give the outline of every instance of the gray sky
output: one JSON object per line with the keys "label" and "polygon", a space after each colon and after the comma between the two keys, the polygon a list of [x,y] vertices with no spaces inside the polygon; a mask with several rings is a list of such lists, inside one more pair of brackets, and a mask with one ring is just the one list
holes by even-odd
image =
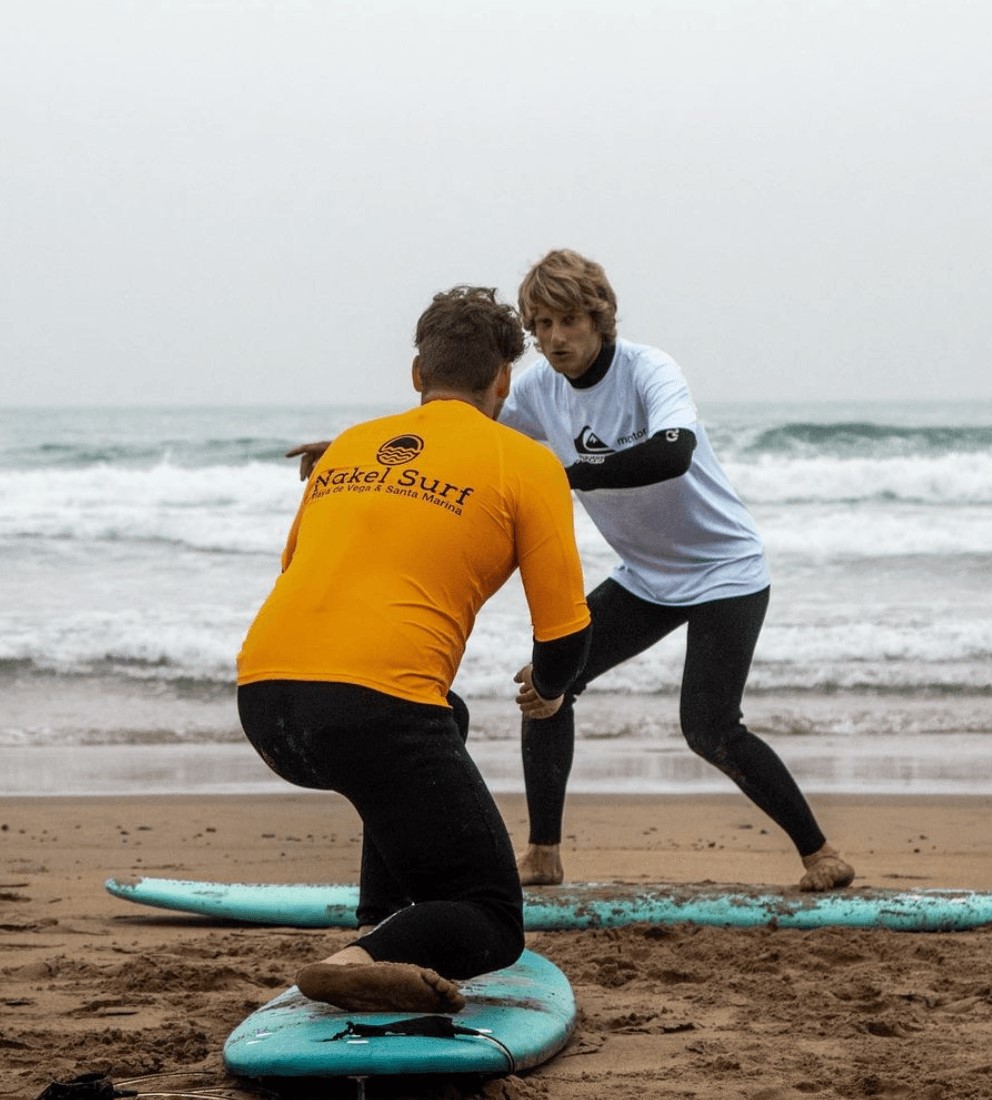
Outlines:
{"label": "gray sky", "polygon": [[683,365],[697,400],[992,398],[992,4],[979,0],[501,0],[0,0],[0,404],[405,402],[414,322],[435,291],[463,281],[497,285],[511,301],[528,266],[552,247],[576,247],[603,263],[619,296],[621,334],[665,348]]}

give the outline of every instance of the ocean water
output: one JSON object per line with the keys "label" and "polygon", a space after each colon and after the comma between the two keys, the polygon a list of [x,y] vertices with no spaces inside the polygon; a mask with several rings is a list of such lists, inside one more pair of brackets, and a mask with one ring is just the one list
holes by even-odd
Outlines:
{"label": "ocean water", "polygon": [[[13,762],[16,749],[44,752],[49,763],[79,758],[81,748],[175,748],[171,760],[187,760],[213,746],[243,747],[234,705],[234,659],[247,626],[276,576],[283,541],[301,493],[295,464],[282,456],[294,443],[331,436],[352,422],[396,408],[303,407],[299,408],[0,409],[0,753]],[[928,775],[943,769],[943,790],[991,790],[992,726],[992,405],[783,405],[716,405],[700,408],[721,462],[758,523],[772,564],[772,601],[749,681],[745,717],[787,756],[835,759],[833,788],[871,789],[888,759],[888,781],[925,789]],[[685,779],[650,773],[662,757],[684,772],[693,770],[677,728],[677,700],[684,641],[679,633],[593,685],[580,707],[580,733],[599,780],[614,789],[658,789]],[[512,786],[517,730],[511,675],[529,658],[530,624],[519,583],[514,577],[481,613],[455,687],[472,703],[479,754]],[[608,575],[615,557],[578,507],[576,529],[589,588]],[[0,771],[0,793],[49,789],[51,784],[9,765]],[[891,766],[892,759],[925,761],[908,779]]]}

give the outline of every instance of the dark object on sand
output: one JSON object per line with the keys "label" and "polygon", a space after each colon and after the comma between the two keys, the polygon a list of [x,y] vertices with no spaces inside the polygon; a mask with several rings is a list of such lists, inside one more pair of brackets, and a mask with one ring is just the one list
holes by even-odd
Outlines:
{"label": "dark object on sand", "polygon": [[100,1072],[93,1072],[80,1075],[65,1082],[52,1082],[35,1100],[115,1100],[126,1097],[137,1097],[138,1093],[131,1090],[117,1090],[110,1077]]}

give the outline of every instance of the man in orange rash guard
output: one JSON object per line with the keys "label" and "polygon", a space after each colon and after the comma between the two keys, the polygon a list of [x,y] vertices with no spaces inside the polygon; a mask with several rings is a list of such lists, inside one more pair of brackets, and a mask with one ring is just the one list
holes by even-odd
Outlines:
{"label": "man in orange rash guard", "polygon": [[459,287],[436,296],[417,324],[413,382],[422,403],[409,411],[357,425],[338,436],[315,465],[283,554],[283,571],[250,628],[238,660],[238,709],[246,736],[273,771],[296,785],[337,791],[353,803],[364,822],[362,925],[389,915],[343,950],[302,970],[296,980],[304,995],[352,1010],[456,1011],[464,1004],[456,981],[512,964],[523,949],[522,895],[510,840],[494,801],[466,750],[467,708],[450,690],[480,606],[519,568],[533,622],[532,662],[517,674],[521,710],[533,719],[553,715],[583,665],[589,642],[589,617],[574,537],[570,492],[562,466],[547,448],[494,421],[509,390],[511,364],[523,353],[523,334],[516,313],[486,288]]}

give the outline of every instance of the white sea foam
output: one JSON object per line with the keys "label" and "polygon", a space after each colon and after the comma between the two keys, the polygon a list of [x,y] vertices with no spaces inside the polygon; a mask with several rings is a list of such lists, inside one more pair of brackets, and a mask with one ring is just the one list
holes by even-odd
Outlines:
{"label": "white sea foam", "polygon": [[242,467],[212,466],[190,469],[163,462],[149,469],[95,465],[68,471],[46,469],[0,474],[0,525],[5,541],[15,538],[70,540],[77,543],[161,541],[207,551],[266,552],[281,543],[300,496],[287,470],[273,464],[249,463]]}
{"label": "white sea foam", "polygon": [[[0,415],[0,679],[9,707],[0,720],[0,744],[13,738],[92,739],[187,730],[190,737],[228,735],[233,721],[229,708],[209,718],[211,693],[230,688],[240,640],[278,573],[281,548],[302,492],[294,464],[281,458],[284,449],[303,439],[327,436],[360,416],[346,410],[225,410],[106,410]],[[755,657],[748,691],[761,694],[870,691],[906,701],[927,696],[988,699],[992,691],[992,434],[969,409],[920,411],[916,428],[909,409],[866,423],[863,410],[839,420],[755,407],[709,424],[728,474],[750,508],[768,548],[773,578],[771,606]],[[530,657],[531,624],[518,579],[514,577],[480,614],[455,686],[470,697],[513,700],[512,674]],[[613,690],[659,701],[673,722],[684,654],[683,630],[595,682],[588,698]],[[580,508],[575,526],[589,589],[608,576],[616,558]],[[86,684],[103,684],[101,697],[141,698],[140,711],[88,702],[71,713]],[[604,736],[627,737],[626,720],[605,714],[599,724]],[[43,721],[30,716],[45,693],[66,699]],[[14,715],[8,703],[15,686],[36,702]],[[781,718],[783,728],[802,728],[801,714]],[[899,705],[884,720],[898,727]]]}
{"label": "white sea foam", "polygon": [[834,456],[799,457],[763,454],[754,461],[725,463],[725,469],[739,493],[751,503],[881,503],[898,502],[931,504],[944,508],[957,505],[992,505],[992,454],[961,453],[870,458],[842,458]]}

